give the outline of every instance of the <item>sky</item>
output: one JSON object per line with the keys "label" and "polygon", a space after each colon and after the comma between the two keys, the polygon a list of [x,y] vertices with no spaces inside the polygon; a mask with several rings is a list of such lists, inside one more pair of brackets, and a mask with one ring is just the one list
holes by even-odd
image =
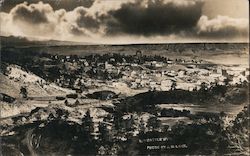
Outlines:
{"label": "sky", "polygon": [[184,42],[249,42],[249,0],[25,0],[0,0],[1,7],[0,18],[0,34],[3,36],[20,36],[38,40],[49,39],[67,41],[72,41],[94,43],[116,44],[137,43],[161,43]]}

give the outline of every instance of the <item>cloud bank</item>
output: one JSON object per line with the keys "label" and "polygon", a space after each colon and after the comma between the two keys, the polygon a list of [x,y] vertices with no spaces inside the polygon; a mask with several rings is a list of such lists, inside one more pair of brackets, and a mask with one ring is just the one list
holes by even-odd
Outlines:
{"label": "cloud bank", "polygon": [[117,38],[126,40],[131,39],[151,40],[155,38],[168,39],[195,39],[222,40],[229,41],[235,39],[239,39],[247,40],[249,24],[247,19],[238,19],[225,16],[217,16],[216,18],[210,19],[206,16],[202,14],[202,8],[205,1],[199,0],[148,0],[138,1],[134,0],[120,1],[112,1],[112,5],[108,2],[101,0],[97,0],[93,1],[89,0],[89,5],[76,7],[71,10],[57,9],[52,5],[47,3],[41,2],[29,4],[26,2],[18,4],[7,13],[3,12],[0,13],[1,31],[1,35],[7,35],[24,36],[51,39],[90,42],[103,42],[108,39]]}
{"label": "cloud bank", "polygon": [[223,38],[232,38],[237,36],[240,37],[248,37],[249,32],[248,31],[249,25],[249,21],[245,19],[236,19],[225,16],[217,16],[216,18],[212,19],[209,20],[208,17],[204,16],[202,16],[197,24],[198,31],[198,35],[208,37],[214,38],[212,37]]}
{"label": "cloud bank", "polygon": [[25,1],[29,3],[30,4],[38,3],[38,2],[42,1],[43,3],[47,3],[51,5],[51,7],[55,9],[56,10],[62,9],[62,8],[66,10],[66,11],[70,11],[74,9],[79,6],[83,6],[87,8],[91,7],[95,0],[0,0],[1,7],[1,11],[8,12],[17,5],[24,2]]}

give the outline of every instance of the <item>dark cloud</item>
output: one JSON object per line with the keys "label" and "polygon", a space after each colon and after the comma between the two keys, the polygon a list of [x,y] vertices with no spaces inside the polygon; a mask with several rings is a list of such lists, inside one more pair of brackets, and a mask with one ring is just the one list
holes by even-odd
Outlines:
{"label": "dark cloud", "polygon": [[[34,23],[32,24],[48,23],[47,12],[53,11],[53,9],[48,5],[45,7],[36,7],[41,5],[36,5],[32,4],[29,6],[28,6],[24,3],[20,5],[18,5],[14,10],[13,9],[11,13],[13,16],[13,20],[19,20],[25,22]],[[42,5],[41,2],[40,4]]]}
{"label": "dark cloud", "polygon": [[76,21],[77,25],[81,28],[85,28],[89,29],[93,31],[97,31],[95,30],[99,29],[99,27],[100,23],[96,20],[98,19],[94,19],[94,17],[90,15],[87,14],[87,10],[81,7],[78,8],[74,10],[74,11],[77,17]]}
{"label": "dark cloud", "polygon": [[86,36],[85,32],[83,30],[76,26],[72,25],[70,29],[70,33],[71,33],[76,36],[84,36],[82,35]]}
{"label": "dark cloud", "polygon": [[30,4],[35,3],[37,3],[41,1],[44,3],[48,3],[49,4],[56,10],[60,9],[64,9],[68,11],[75,9],[76,7],[83,6],[88,8],[91,7],[94,1],[95,0],[5,0],[2,2],[1,11],[8,12],[17,5],[24,2],[25,1]]}
{"label": "dark cloud", "polygon": [[189,1],[191,2],[185,1],[176,3],[176,1],[171,1],[158,0],[154,1],[148,1],[144,3],[140,2],[131,3],[123,4],[120,9],[109,12],[109,15],[113,17],[108,20],[108,33],[112,34],[116,34],[118,30],[130,34],[147,35],[145,36],[152,35],[157,35],[159,34],[164,35],[172,33],[177,33],[184,30],[189,30],[196,26],[197,23],[202,14],[202,1]]}

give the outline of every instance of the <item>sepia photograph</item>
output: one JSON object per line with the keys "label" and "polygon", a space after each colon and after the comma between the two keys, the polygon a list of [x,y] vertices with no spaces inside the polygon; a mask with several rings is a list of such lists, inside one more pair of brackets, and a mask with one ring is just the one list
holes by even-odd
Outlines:
{"label": "sepia photograph", "polygon": [[249,59],[249,0],[243,0],[0,0],[0,156],[187,156],[207,155],[212,156],[250,156],[250,148]]}

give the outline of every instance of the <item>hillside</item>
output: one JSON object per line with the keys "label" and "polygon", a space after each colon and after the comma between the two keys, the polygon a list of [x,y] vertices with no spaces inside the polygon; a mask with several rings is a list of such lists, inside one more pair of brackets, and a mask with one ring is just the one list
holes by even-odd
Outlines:
{"label": "hillside", "polygon": [[22,87],[26,87],[28,92],[28,96],[52,96],[73,93],[73,91],[69,89],[65,89],[58,86],[52,83],[50,84],[45,81],[45,80],[30,72],[25,71],[19,66],[15,65],[11,65],[7,67],[7,71],[8,71],[6,75],[2,74],[0,74],[0,79],[1,83],[0,84],[1,92],[2,92],[9,95],[13,97],[19,97],[20,89]]}

